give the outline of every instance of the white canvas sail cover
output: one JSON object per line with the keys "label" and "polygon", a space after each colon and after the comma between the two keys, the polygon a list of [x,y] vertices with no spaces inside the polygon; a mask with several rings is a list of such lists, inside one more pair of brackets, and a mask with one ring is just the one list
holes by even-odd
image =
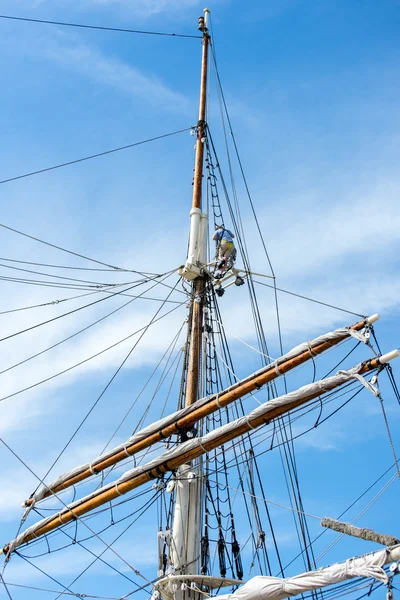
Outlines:
{"label": "white canvas sail cover", "polygon": [[[153,423],[147,427],[131,436],[126,442],[114,448],[98,457],[91,462],[79,466],[61,475],[54,480],[47,486],[43,486],[35,493],[31,497],[34,503],[38,502],[46,497],[48,490],[56,488],[73,477],[80,474],[89,469],[91,473],[96,474],[96,465],[107,458],[112,456],[124,450],[128,458],[127,447],[136,443],[174,423],[183,417],[217,398],[218,394],[213,394],[199,400],[190,406],[171,414],[164,418]],[[274,369],[279,375],[279,365],[307,350],[312,350],[312,348],[329,342],[335,342],[340,339],[344,339],[350,335],[366,341],[361,332],[355,331],[347,327],[342,327],[297,346],[267,366],[259,370],[242,380],[225,389],[223,393],[229,392],[246,382],[262,374],[267,370]]]}
{"label": "white canvas sail cover", "polygon": [[[334,376],[304,386],[297,390],[271,400],[262,404],[246,415],[211,431],[204,436],[187,441],[166,452],[143,465],[134,468],[126,472],[118,480],[104,486],[99,490],[93,492],[87,496],[68,505],[58,513],[59,527],[63,524],[63,515],[68,515],[78,506],[114,488],[117,496],[122,494],[118,487],[124,482],[132,481],[147,473],[150,479],[154,477],[153,473],[163,466],[165,471],[170,471],[187,462],[188,453],[193,458],[198,457],[221,445],[227,441],[239,436],[245,431],[250,431],[268,422],[281,414],[305,403],[310,399],[321,395],[349,381],[360,373],[364,367],[364,362],[346,371],[340,371]],[[42,526],[52,520],[56,516],[51,516],[33,525],[11,542],[8,550],[8,554],[25,542],[28,536],[36,531]]]}
{"label": "white canvas sail cover", "polygon": [[320,588],[336,584],[355,577],[374,578],[384,583],[388,583],[388,576],[382,568],[385,564],[400,559],[400,546],[382,550],[356,558],[352,558],[342,563],[337,563],[328,567],[287,578],[260,576],[255,577],[231,594],[218,595],[217,600],[281,600]]}

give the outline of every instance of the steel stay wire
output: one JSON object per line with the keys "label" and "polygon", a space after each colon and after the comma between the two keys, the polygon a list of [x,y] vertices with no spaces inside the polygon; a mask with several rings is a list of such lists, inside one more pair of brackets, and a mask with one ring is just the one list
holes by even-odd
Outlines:
{"label": "steel stay wire", "polygon": [[[74,528],[75,532],[74,537],[68,536],[72,541],[66,545],[55,548],[50,548],[49,540],[58,537],[61,530],[52,532],[39,539],[32,541],[27,544],[28,548],[32,548],[35,544],[39,545],[45,541],[47,542],[47,551],[32,555],[22,554],[20,551],[20,555],[33,560],[46,556],[50,553],[54,554],[62,551],[77,543],[77,530],[76,523],[69,523],[61,529],[64,534]],[[90,514],[83,517],[86,522],[104,513],[109,512],[113,515],[115,508],[138,498],[141,494],[137,494],[117,503],[113,503],[99,510],[94,511]],[[97,532],[98,536],[114,526],[136,515],[137,513],[147,509],[152,500],[148,500],[142,505],[131,513],[117,520],[112,519],[110,523]],[[96,536],[93,534],[79,539],[80,544],[94,539]],[[33,510],[41,519],[45,518],[43,512],[44,508],[37,509],[36,506]],[[154,493],[153,489],[149,487],[142,495],[152,492]],[[54,512],[54,509],[47,509],[49,510]]]}
{"label": "steel stay wire", "polygon": [[259,281],[255,279],[254,282],[260,285],[267,287],[271,289],[276,289],[277,291],[297,297],[306,300],[337,310],[343,312],[356,316],[360,317],[364,319],[368,317],[362,314],[347,310],[315,299],[293,292],[277,287],[275,288],[275,286]]}
{"label": "steel stay wire", "polygon": [[[105,596],[93,595],[84,593],[80,593],[82,594],[65,591],[63,593],[64,596],[72,595],[70,596],[88,598],[96,600],[120,600],[120,597],[110,596]],[[7,581],[6,583],[8,586],[15,587],[37,591],[52,593],[59,593],[59,591],[50,589],[35,587],[37,586],[29,586],[21,584],[12,583]]]}
{"label": "steel stay wire", "polygon": [[[66,316],[68,316],[86,308],[93,306],[105,300],[110,298],[112,296],[106,296],[88,304],[78,307],[60,315],[51,318],[19,331],[8,335],[0,339],[0,343],[17,336],[21,335],[27,332],[60,319]],[[134,285],[126,289],[126,292],[138,286]],[[112,295],[118,295],[122,292],[116,292]]]}
{"label": "steel stay wire", "polygon": [[[42,275],[47,277],[51,277],[55,279],[60,279],[73,282],[76,282],[93,285],[108,286],[114,286],[116,283],[109,283],[99,282],[88,280],[84,280],[48,273],[40,272],[32,270],[5,264],[0,263],[0,267],[24,272],[38,275]],[[113,271],[109,271],[114,273],[118,271]]]}
{"label": "steel stay wire", "polygon": [[[140,275],[146,279],[160,277],[163,275],[131,269],[127,269],[116,266],[94,259],[44,240],[11,227],[5,224],[0,223],[0,227],[22,236],[33,240],[45,245],[88,261],[105,266],[114,271],[121,272],[131,272]],[[177,290],[178,292],[183,294],[182,290]]]}
{"label": "steel stay wire", "polygon": [[[105,268],[81,267],[65,265],[58,265],[46,263],[42,263],[8,258],[4,257],[0,257],[0,260],[4,261],[30,265],[35,266],[41,266],[49,268],[65,269],[70,270],[87,271],[102,272],[106,273],[125,272],[130,272],[130,269],[117,268],[119,269]],[[148,275],[154,275],[154,273],[145,273]]]}
{"label": "steel stay wire", "polygon": [[[104,353],[124,342],[128,339],[139,333],[144,330],[147,326],[141,328],[102,350],[79,362],[57,373],[31,385],[21,389],[17,391],[0,398],[0,402],[36,387],[61,375],[74,369]],[[154,323],[159,321],[187,303],[185,301],[180,304],[176,306],[166,313],[165,313],[153,322]]]}
{"label": "steel stay wire", "polygon": [[[141,145],[188,131],[192,129],[190,126],[173,132],[157,136],[112,149],[91,155],[69,161],[45,168],[8,178],[0,181],[0,184],[3,184],[18,180],[50,171],[82,162],[128,149]],[[112,265],[104,265],[108,267]],[[5,226],[0,224],[1,226]]]}
{"label": "steel stay wire", "polygon": [[[19,331],[4,337],[0,339],[0,343],[14,337],[22,334],[47,324],[55,321],[59,319],[89,307],[97,304],[114,296],[118,296],[123,292],[131,291],[130,290],[155,280],[156,279],[162,277],[167,278],[175,271],[171,271],[154,277],[140,283],[136,283],[126,289],[117,292],[113,292],[109,295],[82,306],[76,308],[60,315],[56,316],[32,326]],[[155,283],[161,283],[160,281]]]}
{"label": "steel stay wire", "polygon": [[[31,360],[36,358],[41,355],[57,347],[89,329],[94,326],[103,321],[117,312],[121,310],[141,297],[141,295],[134,297],[110,312],[93,322],[56,343],[33,355],[19,362],[14,364],[7,368],[0,371],[0,376],[5,373]],[[152,289],[161,282],[157,282],[148,289]],[[143,294],[147,293],[148,290],[144,290]],[[171,275],[167,275],[166,279]]]}
{"label": "steel stay wire", "polygon": [[202,39],[202,36],[198,36],[186,34],[180,34],[165,32],[158,32],[112,27],[91,25],[89,24],[82,24],[67,22],[62,22],[56,21],[13,16],[9,15],[0,15],[0,18],[5,19],[24,22],[44,24],[49,24],[53,25],[97,30],[115,32],[142,34],[160,36],[183,38]]}
{"label": "steel stay wire", "polygon": [[0,576],[0,581],[3,585],[10,600],[13,600],[11,595],[9,591],[7,586],[8,586],[4,580],[4,579],[1,573]]}

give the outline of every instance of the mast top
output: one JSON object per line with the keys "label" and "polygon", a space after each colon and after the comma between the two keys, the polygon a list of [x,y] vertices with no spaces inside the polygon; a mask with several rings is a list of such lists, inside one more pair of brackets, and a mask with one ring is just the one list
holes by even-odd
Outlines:
{"label": "mast top", "polygon": [[200,16],[198,22],[199,20],[199,24],[198,29],[204,34],[202,35],[208,36],[208,23],[210,11],[208,8],[205,8],[203,12],[204,12],[204,16]]}

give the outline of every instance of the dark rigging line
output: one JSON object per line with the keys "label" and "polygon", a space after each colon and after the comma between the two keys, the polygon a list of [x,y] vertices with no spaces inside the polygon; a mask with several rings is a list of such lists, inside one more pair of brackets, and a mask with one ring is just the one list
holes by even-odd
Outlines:
{"label": "dark rigging line", "polygon": [[[157,492],[151,500],[147,502],[144,508],[142,507],[139,515],[133,519],[123,531],[111,542],[110,547],[117,541],[129,530],[132,525],[136,523],[143,514],[157,501],[160,494]],[[101,558],[104,553],[107,552],[108,548],[106,548],[98,555],[94,555],[95,557],[93,561],[77,576],[74,579],[69,585],[73,585],[82,575],[90,569],[97,560],[99,560],[112,568],[112,566]],[[137,586],[137,591],[144,589],[150,596],[151,594],[145,588],[152,584],[152,582],[148,582],[148,583],[141,587],[135,582],[134,582],[129,578],[127,578]],[[56,600],[65,592],[61,592],[55,599]],[[80,543],[81,546],[90,552],[91,551]],[[64,530],[63,532],[64,534],[68,535]],[[64,589],[68,589],[66,586]]]}
{"label": "dark rigging line", "polygon": [[[28,559],[16,551],[16,554],[26,562],[36,569],[44,575],[53,581],[58,585],[60,585],[60,587],[64,587],[62,583],[61,583],[49,574],[47,573]],[[67,588],[70,593],[74,596],[83,600],[84,596],[74,593],[69,589],[71,588]]]}
{"label": "dark rigging line", "polygon": [[3,576],[0,573],[0,578],[1,582],[3,585],[10,600],[13,600],[8,588],[8,587],[5,581],[4,580]]}
{"label": "dark rigging line", "polygon": [[[94,285],[107,286],[113,286],[116,284],[113,284],[89,280],[85,280],[63,276],[57,275],[55,274],[35,271],[30,269],[27,269],[10,265],[7,265],[0,262],[0,267],[19,271],[32,274],[41,275],[47,277],[75,282],[82,284],[90,284],[90,287]],[[52,283],[58,283],[57,281]]]}
{"label": "dark rigging line", "polygon": [[[15,259],[0,257],[0,260],[9,262],[13,262],[37,266],[41,266],[50,268],[67,269],[73,270],[92,271],[98,271],[110,273],[116,273],[115,269],[90,268],[73,266],[57,265],[45,263],[34,262]],[[119,267],[118,271],[125,271],[129,272],[129,270],[120,268]],[[152,275],[155,273],[147,273],[146,274]]]}
{"label": "dark rigging line", "polygon": [[[85,527],[116,556],[137,575],[150,583],[148,579],[144,576],[119,554],[116,550],[112,548],[112,544],[109,544],[96,533],[80,516],[73,513],[77,523],[79,521]],[[44,482],[40,478],[18,454],[0,437],[0,441],[9,451],[41,484],[45,486]],[[65,508],[69,508],[70,511],[73,512],[55,492],[52,492],[55,498],[57,498]],[[16,554],[24,558],[24,557],[15,550]],[[35,568],[40,569],[32,563]],[[138,584],[131,580],[136,586]],[[62,585],[58,581],[57,584]]]}
{"label": "dark rigging line", "polygon": [[138,296],[134,296],[129,300],[115,309],[93,322],[63,339],[40,351],[19,362],[12,365],[0,371],[0,375],[1,375],[41,355],[42,355],[50,350],[55,348],[66,342],[108,318],[128,305],[138,299],[146,293],[161,283],[162,282],[157,282],[147,289]]}
{"label": "dark rigging line", "polygon": [[[108,389],[121,370],[150,327],[154,322],[162,309],[165,305],[165,300],[159,307],[154,315],[142,332],[138,339],[134,344],[125,357],[94,402],[89,410],[81,421],[80,423],[61,450],[42,479],[45,480],[58,461],[84,424],[92,412]],[[166,299],[167,301],[180,281],[179,277],[173,289],[171,289]],[[39,486],[38,486],[34,493],[36,492]]]}
{"label": "dark rigging line", "polygon": [[[4,337],[0,338],[0,342],[6,341],[6,340],[27,332],[54,321],[79,311],[85,308],[92,306],[101,302],[114,296],[118,296],[123,291],[129,291],[134,288],[142,284],[135,284],[124,290],[117,292],[94,301],[90,303],[77,308],[42,322],[19,331]],[[147,283],[155,279],[154,277],[143,283]],[[158,274],[156,277],[160,277]],[[166,275],[165,273],[162,275]]]}
{"label": "dark rigging line", "polygon": [[[0,227],[4,227],[3,228],[18,234],[43,244],[54,248],[67,253],[89,261],[95,263],[99,264],[114,270],[121,271],[126,271],[126,269],[122,269],[119,267],[94,259],[51,243],[26,233],[18,230],[7,225],[0,223]],[[143,275],[141,271],[129,270],[129,272],[137,273]]]}
{"label": "dark rigging line", "polygon": [[97,289],[96,291],[88,292],[84,294],[80,294],[76,296],[50,301],[40,304],[27,306],[8,310],[0,312],[0,315],[23,311],[36,308],[43,307],[51,305],[56,305],[67,301],[76,299],[99,293],[102,291]]}
{"label": "dark rigging line", "polygon": [[[40,304],[17,308],[4,311],[0,311],[0,315],[23,311],[47,306],[56,305],[67,301],[76,299],[99,293],[114,293],[104,290],[98,290],[75,296],[51,301]],[[161,302],[163,299],[139,295],[140,296],[135,296],[122,292],[120,296],[123,296],[147,300]],[[168,303],[179,304],[181,303],[176,300],[168,300]],[[117,284],[119,286],[123,284]]]}
{"label": "dark rigging line", "polygon": [[[105,285],[106,286],[98,285],[70,284],[66,283],[49,282],[44,280],[35,280],[24,278],[19,278],[0,276],[0,280],[19,284],[32,285],[42,287],[58,289],[63,289],[77,291],[89,291],[94,289],[99,292],[107,294],[111,294],[115,293],[110,289],[115,289],[125,285],[129,285],[135,283],[146,283],[162,276],[165,274],[146,275],[143,280],[133,280],[129,282],[125,282]],[[178,294],[187,295],[183,290],[177,289]],[[160,285],[171,288],[165,283],[160,283]],[[155,298],[146,298],[150,300],[159,300]],[[90,295],[89,293],[81,296]],[[129,297],[129,294],[124,294]],[[175,271],[174,268],[171,273]]]}
{"label": "dark rigging line", "polygon": [[63,167],[78,163],[120,151],[141,145],[188,131],[192,128],[190,127],[151,138],[116,148],[91,155],[42,169],[6,179],[0,181],[0,184],[2,184],[21,179],[53,170]]}
{"label": "dark rigging line", "polygon": [[128,33],[143,34],[161,36],[183,38],[202,39],[202,36],[198,36],[186,34],[180,34],[165,32],[159,32],[139,30],[121,28],[80,24],[68,22],[62,22],[29,18],[4,15],[0,15],[0,18],[5,19],[26,22],[46,24],[50,24],[54,25],[98,30]]}
{"label": "dark rigging line", "polygon": [[[0,398],[0,402],[20,394],[49,381],[74,369],[104,353],[110,350],[130,338],[144,330],[148,326],[145,326],[132,333],[111,345],[85,359],[57,373],[31,385],[21,389],[6,396]],[[182,302],[181,304],[176,306],[156,319],[153,323],[159,321],[173,312],[179,308],[186,304],[186,302]]]}
{"label": "dark rigging line", "polygon": [[[219,74],[214,48],[212,46],[211,51],[221,98],[224,106],[229,128],[241,173],[251,208],[265,254],[273,276],[275,275],[256,213],[250,191],[244,171],[243,165],[240,157],[229,114]],[[290,448],[285,425],[282,419],[283,431],[288,445],[283,444],[283,451],[285,454],[287,469],[289,475],[292,488],[293,497],[296,503],[302,507],[302,500],[297,475],[297,470],[294,443],[292,439]],[[273,285],[278,329],[279,341],[282,354],[283,348],[278,299],[276,280],[274,277]],[[306,536],[310,539],[307,522],[306,518],[299,518],[299,524],[304,542],[309,569],[312,567],[308,554],[307,547]],[[265,335],[260,323],[259,330],[259,338],[260,348],[266,346]],[[253,310],[259,318],[256,298],[254,290],[254,297],[255,305]],[[290,416],[288,416],[288,426],[291,434],[291,427]],[[287,392],[286,377],[283,378],[285,390]],[[251,275],[249,278],[249,286],[253,285]],[[226,144],[227,144],[225,126],[223,124]],[[317,597],[318,592],[313,592],[313,596]],[[311,558],[315,561],[311,548]],[[228,153],[229,166],[231,164]],[[239,213],[237,218],[240,219]]]}
{"label": "dark rigging line", "polygon": [[264,286],[272,289],[276,289],[278,291],[316,303],[337,310],[351,314],[355,316],[361,317],[365,319],[366,315],[361,314],[351,311],[320,301],[299,294],[280,288],[274,286],[257,280],[253,280],[257,283]]}
{"label": "dark rigging line", "polygon": [[217,64],[215,53],[212,45],[211,47],[211,53],[215,70],[215,72],[225,111],[229,128],[229,132],[232,138],[242,177],[253,214],[264,250],[270,267],[271,273],[274,277],[274,271],[272,265],[265,243],[257,217],[252,199],[243,167],[238,150],[235,137],[232,129],[232,125],[227,107]]}
{"label": "dark rigging line", "polygon": [[[31,586],[20,584],[13,583],[6,581],[7,585],[12,587],[16,587],[26,589],[37,591],[52,593],[60,593],[56,590],[36,587],[37,586]],[[85,598],[90,598],[100,600],[120,600],[120,598],[108,596],[102,596],[85,594],[73,593],[64,591],[62,595],[71,595],[77,597],[82,596]]]}

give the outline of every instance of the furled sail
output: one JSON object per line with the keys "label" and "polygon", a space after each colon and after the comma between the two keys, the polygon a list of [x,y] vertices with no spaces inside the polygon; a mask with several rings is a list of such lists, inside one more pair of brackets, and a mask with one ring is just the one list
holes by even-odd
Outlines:
{"label": "furled sail", "polygon": [[372,577],[386,584],[389,579],[382,566],[400,559],[400,546],[396,546],[389,549],[382,550],[359,557],[349,559],[342,563],[337,563],[328,567],[287,578],[264,576],[254,577],[232,594],[219,595],[217,600],[281,600],[320,588],[336,584],[355,577]]}
{"label": "furled sail", "polygon": [[395,350],[387,354],[363,362],[346,371],[340,371],[334,376],[304,386],[299,389],[264,403],[243,417],[217,428],[203,436],[185,442],[155,458],[149,462],[126,472],[116,481],[111,483],[81,499],[67,506],[59,512],[31,526],[14,540],[3,548],[3,552],[9,555],[17,547],[77,519],[96,508],[121,496],[151,480],[162,476],[222,445],[283,415],[317,397],[348,382],[353,378],[360,378],[362,374],[378,368],[400,354]]}
{"label": "furled sail", "polygon": [[351,336],[367,341],[361,331],[380,318],[375,314],[349,327],[342,327],[297,346],[273,362],[219,393],[208,396],[181,410],[171,414],[136,433],[123,443],[90,462],[77,467],[58,477],[47,486],[42,486],[24,503],[27,507],[49,496],[88,478],[154,444],[193,425],[201,419],[266,384],[317,355],[321,354]]}

